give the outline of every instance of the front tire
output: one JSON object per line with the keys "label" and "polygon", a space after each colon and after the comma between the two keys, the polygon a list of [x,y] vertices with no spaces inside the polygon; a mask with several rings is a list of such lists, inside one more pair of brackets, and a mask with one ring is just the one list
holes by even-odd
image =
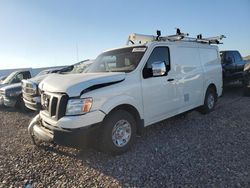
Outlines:
{"label": "front tire", "polygon": [[206,93],[203,106],[201,106],[199,111],[203,114],[205,114],[209,113],[214,110],[217,99],[217,97],[215,89],[211,87],[209,87],[206,92]]}
{"label": "front tire", "polygon": [[108,153],[115,155],[121,154],[129,150],[133,143],[134,143],[136,135],[136,122],[133,116],[128,112],[124,110],[118,110],[114,112],[113,112],[107,116],[104,121],[103,126],[101,138],[99,145],[101,150]]}

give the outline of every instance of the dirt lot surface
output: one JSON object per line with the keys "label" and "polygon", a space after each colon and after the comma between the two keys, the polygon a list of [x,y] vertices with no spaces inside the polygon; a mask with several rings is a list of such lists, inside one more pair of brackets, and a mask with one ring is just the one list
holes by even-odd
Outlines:
{"label": "dirt lot surface", "polygon": [[25,185],[32,185],[32,187],[108,187],[115,186],[158,187],[162,186],[171,187],[250,187],[250,97],[242,97],[240,86],[234,86],[226,90],[224,95],[219,101],[214,112],[207,115],[202,115],[195,111],[189,113],[185,116],[178,116],[157,124],[146,129],[143,135],[138,137],[136,143],[130,151],[120,156],[111,156],[99,152],[91,148],[80,150],[58,146],[45,145],[44,147],[38,148],[33,145],[27,131],[27,127],[31,118],[36,114],[30,113],[24,114],[10,109],[0,108],[0,187],[22,187]]}

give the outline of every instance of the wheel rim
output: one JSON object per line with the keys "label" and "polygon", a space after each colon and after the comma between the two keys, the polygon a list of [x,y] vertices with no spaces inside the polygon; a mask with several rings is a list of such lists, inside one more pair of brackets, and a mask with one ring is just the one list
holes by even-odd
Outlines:
{"label": "wheel rim", "polygon": [[112,140],[115,145],[115,146],[119,147],[123,147],[124,146],[130,141],[131,135],[131,124],[126,120],[119,120],[115,125],[112,130]]}
{"label": "wheel rim", "polygon": [[215,100],[213,94],[209,94],[207,101],[208,108],[211,109],[214,107]]}

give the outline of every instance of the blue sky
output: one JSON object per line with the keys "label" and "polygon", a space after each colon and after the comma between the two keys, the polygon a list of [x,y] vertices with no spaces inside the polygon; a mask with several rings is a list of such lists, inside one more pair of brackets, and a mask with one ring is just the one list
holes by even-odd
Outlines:
{"label": "blue sky", "polygon": [[0,0],[0,69],[23,67],[38,67],[71,64],[87,58],[94,58],[103,50],[124,45],[130,33],[155,34],[157,28],[161,30],[163,35],[175,33],[174,27],[180,27],[183,31],[195,36],[201,32],[204,36],[212,36],[224,33],[227,37],[219,49],[235,49],[240,51],[243,56],[250,55],[250,0],[181,0],[177,1],[167,0],[160,0],[156,1],[150,0],[92,0],[88,1],[66,0]]}

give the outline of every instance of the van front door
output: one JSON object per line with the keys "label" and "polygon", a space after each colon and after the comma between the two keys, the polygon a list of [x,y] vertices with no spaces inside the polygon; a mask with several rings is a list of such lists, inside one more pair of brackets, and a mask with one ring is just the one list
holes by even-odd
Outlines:
{"label": "van front door", "polygon": [[[143,71],[142,86],[142,90],[144,109],[144,117],[145,125],[149,125],[158,121],[165,119],[170,116],[176,113],[176,111],[180,108],[181,104],[180,95],[177,84],[176,84],[174,75],[174,71],[171,70],[170,53],[169,47],[163,46],[159,47],[155,47],[151,53],[144,67]],[[152,64],[156,62],[165,62],[167,70],[166,74],[159,76],[153,76],[152,69]]]}

